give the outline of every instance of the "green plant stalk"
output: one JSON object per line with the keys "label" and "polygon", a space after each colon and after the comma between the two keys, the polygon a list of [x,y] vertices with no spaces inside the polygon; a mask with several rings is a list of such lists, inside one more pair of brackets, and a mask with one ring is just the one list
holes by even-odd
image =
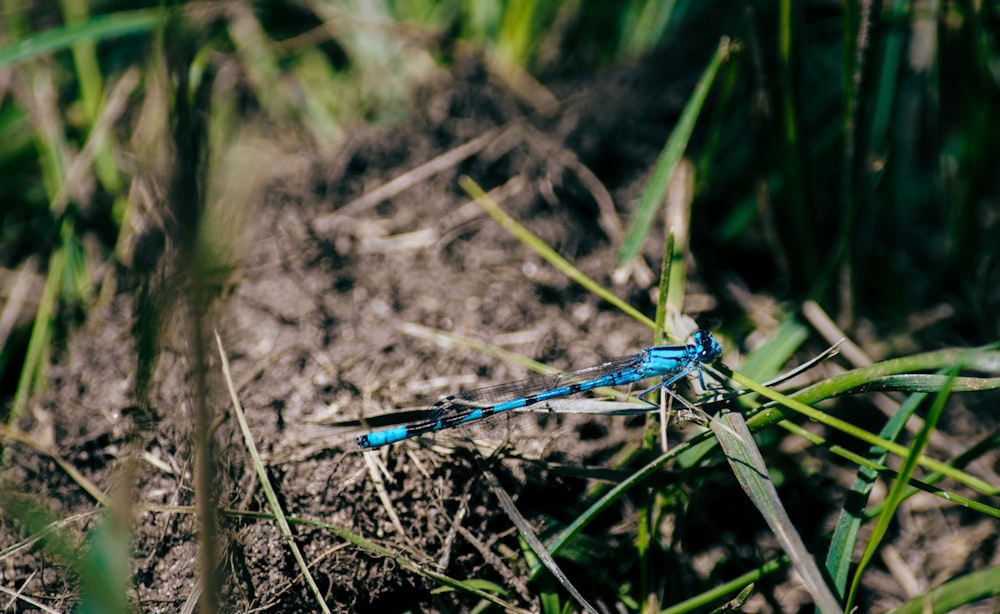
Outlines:
{"label": "green plant stalk", "polygon": [[778,51],[779,90],[782,125],[785,149],[785,164],[786,184],[789,188],[790,216],[794,224],[794,233],[804,270],[800,272],[810,279],[814,276],[816,256],[814,252],[812,238],[815,234],[809,221],[807,213],[809,206],[805,188],[804,167],[802,160],[803,147],[799,139],[798,114],[794,97],[792,39],[793,35],[792,16],[794,3],[790,0],[779,0]]}
{"label": "green plant stalk", "polygon": [[5,32],[9,40],[18,40],[28,33],[30,26],[28,20],[28,12],[24,3],[19,0],[3,0],[2,10],[4,17],[3,23],[6,27]]}
{"label": "green plant stalk", "polygon": [[854,107],[856,94],[856,90],[853,86],[854,64],[855,57],[854,53],[857,35],[857,0],[845,0],[841,16],[841,82],[844,114],[843,121],[843,130],[846,136],[852,133],[852,126],[854,117],[851,111]]}
{"label": "green plant stalk", "polygon": [[64,271],[64,254],[62,249],[57,249],[51,254],[44,287],[34,319],[27,350],[7,424],[12,427],[26,408],[28,396],[37,389],[44,380],[44,367],[51,338],[52,324],[55,314],[57,300],[62,284],[62,278]]}
{"label": "green plant stalk", "polygon": [[[53,112],[44,112],[29,115],[33,120],[33,127],[37,135],[34,143],[38,154],[42,175],[42,181],[49,203],[50,210],[57,219],[61,221],[63,217],[62,212],[56,205],[55,197],[66,184],[67,166],[66,154],[70,150],[66,140],[66,131],[60,117]],[[31,71],[31,67],[24,69],[23,78],[30,83],[32,92],[31,96],[42,105],[46,105],[46,100],[54,97],[54,77],[49,67],[43,66]]]}
{"label": "green plant stalk", "polygon": [[[192,262],[188,267],[191,284],[186,298],[193,312],[188,332],[191,340],[189,351],[192,368],[192,388],[191,392],[194,418],[194,492],[199,521],[197,534],[198,546],[199,581],[202,594],[198,610],[203,614],[215,614],[218,610],[221,594],[221,582],[215,565],[219,553],[217,512],[219,504],[216,477],[214,443],[211,433],[211,416],[208,402],[207,363],[207,353],[211,351],[206,338],[205,315],[209,302],[204,269],[198,270],[199,264]],[[198,257],[189,255],[188,259],[193,260]]]}
{"label": "green plant stalk", "polygon": [[621,30],[624,37],[619,46],[617,57],[622,58],[635,58],[655,47],[662,38],[670,22],[674,9],[677,4],[676,0],[637,0],[629,3],[622,16],[623,26]]}
{"label": "green plant stalk", "polygon": [[[603,511],[609,507],[624,494],[654,474],[667,463],[677,458],[684,452],[689,451],[699,444],[708,442],[715,446],[714,437],[710,431],[706,431],[692,437],[692,438],[654,459],[622,481],[611,488],[597,501],[592,504],[572,522],[562,529],[548,541],[548,549],[550,553],[555,554],[567,545],[569,541]],[[541,566],[534,566],[531,571],[532,579],[540,570]]]}
{"label": "green plant stalk", "polygon": [[[846,597],[848,577],[857,538],[865,516],[862,502],[868,501],[879,471],[874,465],[881,465],[888,454],[883,448],[872,446],[868,452],[868,457],[857,456],[866,462],[859,463],[858,472],[850,490],[847,501],[852,501],[851,496],[857,503],[846,504],[840,512],[827,557],[826,568],[841,599]],[[882,428],[880,434],[883,438],[895,440],[904,428],[907,421],[926,396],[925,394],[916,394],[910,396]],[[801,432],[806,430],[795,425]],[[788,420],[778,424],[789,424]]]}
{"label": "green plant stalk", "polygon": [[499,29],[496,40],[497,56],[509,64],[523,68],[527,67],[538,34],[536,26],[538,12],[545,3],[534,0],[508,0],[503,3],[504,7]]}
{"label": "green plant stalk", "polygon": [[[989,435],[971,447],[967,449],[948,464],[958,468],[963,468],[983,455],[997,448],[1000,443],[1000,430]],[[936,483],[946,477],[936,472],[927,475],[922,482],[929,484]],[[979,510],[994,516],[1000,517],[1000,511],[995,508],[985,506]],[[955,495],[949,495],[949,500],[957,500],[961,504],[972,509],[980,509],[971,505],[966,505],[961,498],[956,499]],[[915,489],[911,489],[907,496],[915,494]],[[981,505],[976,502],[971,503]]]}
{"label": "green plant stalk", "polygon": [[842,127],[844,143],[840,187],[842,233],[846,234],[851,226],[851,221],[854,216],[855,202],[853,198],[856,131],[856,112],[860,86],[855,84],[856,67],[855,54],[858,41],[858,11],[857,0],[845,0],[842,13],[842,70],[841,79],[843,112]]}
{"label": "green plant stalk", "polygon": [[[541,611],[547,614],[556,614],[564,611],[560,606],[560,599],[557,591],[547,586],[539,588],[539,603],[541,607]],[[481,609],[477,609],[477,613],[485,611],[485,607]]]}
{"label": "green plant stalk", "polygon": [[[655,572],[650,558],[655,522],[653,518],[657,497],[649,489],[644,489],[638,500],[636,542],[640,575],[639,589],[644,610],[649,609],[654,603],[652,588],[656,583],[650,577]],[[654,345],[666,342],[668,335],[666,328],[668,306],[671,302],[670,289],[675,234],[668,228],[661,265],[654,333]],[[651,450],[655,442],[661,417],[666,420],[665,414],[650,413],[647,417],[642,446],[644,450]],[[679,291],[683,294],[683,285]]]}
{"label": "green plant stalk", "polygon": [[[791,398],[766,387],[726,367],[720,367],[720,371],[742,386],[750,389],[790,409],[822,424],[838,430],[867,443],[879,446],[902,458],[907,456],[908,450],[904,447],[874,435],[843,420],[814,409],[801,401]],[[1000,493],[999,488],[980,479],[950,467],[943,463],[921,455],[917,458],[917,463],[934,471],[938,471],[955,480],[986,495],[994,496]],[[751,419],[751,426],[757,425]]]}
{"label": "green plant stalk", "polygon": [[459,180],[460,184],[473,199],[506,230],[512,234],[565,275],[599,297],[641,323],[655,329],[655,322],[592,280],[563,258],[538,237],[507,214],[482,189],[477,183],[467,176],[462,176]]}
{"label": "green plant stalk", "polygon": [[858,564],[848,595],[845,611],[851,611],[857,595],[865,569],[879,547],[898,508],[904,499],[908,488],[908,481],[916,468],[918,459],[925,448],[951,394],[951,382],[948,382],[938,394],[923,426],[916,435],[900,470],[898,479],[894,481],[875,526]]}
{"label": "green plant stalk", "polygon": [[480,473],[485,479],[491,490],[497,498],[505,512],[518,529],[520,537],[524,540],[540,562],[544,564],[549,571],[586,612],[590,614],[597,614],[597,610],[590,604],[564,574],[544,545],[535,534],[528,522],[520,513],[515,504],[496,477],[482,462],[481,456],[477,456]]}
{"label": "green plant stalk", "polygon": [[256,95],[261,104],[269,114],[278,120],[295,119],[300,107],[289,99],[289,90],[282,86],[282,71],[275,53],[272,40],[268,37],[259,21],[250,11],[239,11],[229,22],[229,35],[235,46]]}
{"label": "green plant stalk", "polygon": [[642,601],[642,611],[646,611],[650,602],[650,591],[652,570],[650,564],[650,552],[652,539],[651,512],[653,493],[648,489],[643,489],[638,493],[637,520],[635,542],[639,572],[639,594]]}
{"label": "green plant stalk", "polygon": [[[896,95],[897,82],[905,36],[902,29],[894,27],[887,27],[882,35],[882,55],[878,72],[879,78],[876,89],[875,100],[866,154],[882,157],[885,153],[887,136],[895,110],[893,106]],[[897,19],[908,13],[911,9],[909,0],[890,0],[883,5],[883,17],[887,15],[895,15]]]}
{"label": "green plant stalk", "polygon": [[667,320],[667,309],[670,284],[671,270],[675,240],[674,232],[668,230],[666,243],[663,254],[655,317],[654,343],[658,345],[667,342],[669,336],[666,328]]}
{"label": "green plant stalk", "polygon": [[[80,37],[70,46],[76,70],[84,111],[87,118],[92,124],[95,120],[104,88],[103,80],[96,57],[96,41],[91,37]],[[79,0],[61,0],[65,23],[69,25],[87,22],[89,15],[88,3]]]}
{"label": "green plant stalk", "polygon": [[[656,312],[653,345],[660,345],[668,342],[669,335],[667,330],[667,315],[673,302],[671,294],[671,282],[673,254],[675,242],[675,235],[673,231],[668,229],[661,265]],[[651,450],[658,436],[665,437],[665,430],[661,432],[660,425],[667,420],[665,410],[661,401],[661,413],[648,413],[641,444],[642,450]],[[680,285],[679,293],[683,294],[683,285]],[[659,398],[659,390],[653,398]]]}
{"label": "green plant stalk", "polygon": [[660,614],[685,614],[689,612],[700,611],[712,603],[727,597],[733,593],[741,590],[751,584],[786,567],[790,561],[786,555],[782,555],[779,559],[767,563],[756,569],[745,573],[726,582],[718,584],[707,590],[684,601],[675,604],[661,611]]}
{"label": "green plant stalk", "polygon": [[921,595],[917,596],[890,612],[890,614],[944,614],[948,612],[958,611],[959,607],[993,596],[1000,595],[1000,566],[992,566],[951,580]]}
{"label": "green plant stalk", "polygon": [[271,484],[258,451],[231,378],[228,360],[219,333],[215,331],[215,338],[223,372],[236,418],[243,436],[245,446],[250,456],[259,482],[281,532],[321,610],[326,613],[330,612],[323,597],[310,572],[308,566],[297,545],[281,506]]}
{"label": "green plant stalk", "polygon": [[[921,392],[936,392],[940,390],[948,378],[944,376],[932,374],[901,374],[876,379],[852,391],[859,393],[882,391],[892,391],[912,393]],[[952,388],[952,392],[978,392],[1000,388],[1000,377],[987,378],[971,377],[955,377]]]}
{"label": "green plant stalk", "polygon": [[722,38],[713,57],[702,74],[676,125],[655,164],[653,172],[627,225],[625,236],[616,264],[617,268],[623,268],[638,255],[650,231],[657,209],[664,199],[669,181],[686,148],[700,113],[719,68],[731,51],[731,46],[727,38]]}
{"label": "green plant stalk", "polygon": [[128,614],[132,612],[128,605],[129,588],[132,581],[129,565],[131,534],[128,522],[123,522],[129,514],[118,514],[115,508],[107,509],[99,524],[88,532],[83,550],[78,559],[81,591],[80,601],[74,610],[75,614]]}
{"label": "green plant stalk", "polygon": [[[81,37],[73,43],[71,48],[84,111],[90,129],[98,122],[98,115],[104,90],[104,79],[97,60],[96,41],[93,37]],[[94,166],[96,174],[102,185],[110,194],[117,195],[121,190],[122,182],[115,163],[110,146],[104,141],[95,153]],[[86,23],[89,17],[88,2],[81,0],[62,0],[63,10],[66,24]]]}
{"label": "green plant stalk", "polygon": [[[810,404],[863,388],[867,384],[885,377],[911,372],[946,369],[961,364],[964,368],[992,372],[1000,372],[1000,354],[993,345],[982,348],[945,349],[882,361],[869,366],[851,370],[810,386],[791,396],[802,403]],[[758,413],[750,422],[752,429],[758,422],[762,422],[767,418]]]}
{"label": "green plant stalk", "polygon": [[[803,400],[814,402],[837,395],[838,390],[848,390],[857,386],[861,379],[879,374],[903,371],[910,368],[921,369],[938,369],[957,364],[965,364],[969,367],[987,370],[1000,368],[1000,355],[980,349],[938,351],[887,361],[846,373],[831,379],[838,381],[841,385],[833,388],[819,383],[795,394],[798,404]],[[710,432],[706,430],[651,461],[627,478],[610,489],[597,501],[592,504],[573,521],[548,541],[549,551],[554,554],[563,548],[569,541],[595,518],[626,492],[652,475],[669,462],[697,450],[699,457],[717,444]],[[945,469],[944,475],[978,489],[987,494],[994,494],[996,488],[962,472],[949,468],[935,461],[921,459],[928,467]],[[777,410],[755,414],[747,423],[755,431],[783,420],[783,414]],[[788,398],[752,382],[761,394],[768,397]],[[806,407],[809,412],[823,419],[826,415]],[[531,572],[533,578],[541,568],[535,565]],[[879,437],[868,436],[876,444],[882,441]],[[897,446],[893,445],[897,453],[902,450]]]}
{"label": "green plant stalk", "polygon": [[[836,444],[830,444],[828,440],[807,430],[792,422],[784,420],[777,425],[789,432],[802,437],[815,445],[823,447],[832,453],[860,466],[870,472],[898,476],[898,472],[885,465],[853,452]],[[911,490],[907,492],[907,497],[911,496],[917,492],[922,491],[969,509],[1000,519],[1000,508],[987,505],[932,486],[933,482],[938,481],[944,477],[938,473],[932,473],[924,481],[910,477]],[[957,466],[956,462],[948,465]]]}
{"label": "green plant stalk", "polygon": [[294,63],[294,70],[301,90],[299,94],[303,122],[312,132],[314,141],[320,150],[337,146],[341,141],[345,132],[345,128],[339,117],[347,114],[342,112],[338,116],[338,109],[343,99],[339,92],[346,87],[344,75],[339,75],[331,65],[326,55],[319,48],[310,48],[302,52]]}
{"label": "green plant stalk", "polygon": [[65,303],[73,304],[77,302],[86,303],[92,299],[94,283],[87,265],[86,255],[78,237],[75,233],[75,225],[71,217],[66,217],[61,225],[60,232],[62,242],[63,262],[64,269],[62,280],[61,297]]}
{"label": "green plant stalk", "polygon": [[[29,395],[43,386],[46,354],[51,338],[51,329],[60,295],[70,301],[77,298],[88,299],[90,294],[90,286],[85,264],[81,261],[82,251],[74,234],[73,219],[64,216],[56,205],[55,196],[66,186],[67,174],[65,154],[69,149],[65,139],[65,126],[55,118],[49,118],[46,113],[40,113],[33,126],[38,136],[34,141],[41,163],[43,181],[53,214],[58,221],[61,246],[51,254],[45,288],[35,318],[27,352],[12,406],[8,424],[13,424],[24,411]],[[24,39],[0,52],[0,68],[5,64],[4,58],[17,57],[30,57],[30,50],[40,47],[44,49],[47,36],[43,34]],[[52,95],[47,88],[53,87],[51,72],[43,68],[41,73],[26,75],[34,90],[34,97],[44,101]],[[79,36],[59,39],[63,43],[69,45],[79,41]]]}

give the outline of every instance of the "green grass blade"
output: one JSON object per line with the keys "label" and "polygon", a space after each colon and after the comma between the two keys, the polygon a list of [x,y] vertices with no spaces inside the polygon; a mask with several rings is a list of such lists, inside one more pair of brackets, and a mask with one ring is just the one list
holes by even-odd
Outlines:
{"label": "green grass blade", "polygon": [[271,484],[267,471],[260,457],[251,431],[245,416],[230,374],[228,359],[218,332],[216,330],[215,338],[223,372],[236,418],[258,479],[281,533],[285,539],[291,552],[297,563],[305,581],[315,597],[315,601],[322,612],[329,613],[330,611],[315,581],[290,529],[289,524]]}
{"label": "green grass blade", "polygon": [[597,610],[587,601],[561,570],[545,546],[536,535],[528,523],[520,513],[513,501],[492,472],[481,465],[481,473],[486,480],[491,490],[498,499],[505,512],[518,529],[520,536],[524,539],[541,562],[586,612],[596,614]]}
{"label": "green grass blade", "polygon": [[256,97],[269,114],[277,118],[294,118],[299,109],[298,105],[290,99],[288,88],[283,86],[283,72],[272,41],[266,34],[262,25],[254,14],[249,11],[235,11],[234,17],[229,22],[228,32],[236,51],[248,73],[248,82],[252,86]]}
{"label": "green grass blade", "polygon": [[850,611],[855,601],[864,571],[880,545],[899,506],[902,502],[908,489],[908,480],[917,467],[919,457],[926,446],[948,399],[951,393],[951,382],[948,382],[938,394],[923,426],[915,437],[908,454],[904,458],[899,477],[893,484],[882,510],[877,520],[876,525],[858,564],[848,595],[845,611]]}
{"label": "green grass blade", "polygon": [[[938,350],[884,361],[868,366],[852,370],[812,385],[792,395],[796,400],[808,404],[813,403],[847,393],[865,390],[865,386],[881,378],[919,371],[948,369],[958,366],[968,369],[1000,374],[1000,352],[989,346],[984,348]],[[761,419],[756,416],[750,423],[752,428]]]}
{"label": "green grass blade", "polygon": [[[862,464],[848,494],[847,501],[839,516],[825,565],[841,598],[846,595],[847,583],[855,545],[860,528],[865,519],[864,506],[868,500],[878,474],[874,468]],[[881,430],[880,436],[889,440],[895,440],[903,430],[909,417],[927,395],[918,394],[910,397]],[[873,446],[869,449],[867,459],[875,463],[883,463],[888,453],[884,448]]]}
{"label": "green grass blade", "polygon": [[755,584],[749,584],[740,591],[739,594],[726,603],[713,610],[710,614],[723,614],[731,612],[744,612],[744,606],[753,594],[755,590]]}
{"label": "green grass blade", "polygon": [[44,370],[47,363],[47,355],[52,333],[53,320],[60,289],[63,282],[62,277],[64,270],[64,254],[62,249],[58,249],[51,254],[43,291],[35,316],[24,360],[7,424],[13,426],[26,407],[28,396],[39,388],[44,381]]}
{"label": "green grass blade", "polygon": [[[640,578],[639,583],[639,592],[645,604],[655,603],[655,595],[651,587],[659,583],[653,578],[657,572],[656,565],[651,564],[651,553],[655,551],[654,546],[657,523],[654,518],[655,511],[662,499],[648,489],[643,489],[638,495],[636,534],[634,541]],[[666,329],[668,311],[679,314],[680,308],[675,309],[675,305],[683,305],[684,284],[679,282],[671,291],[672,266],[675,241],[675,232],[671,227],[668,231],[662,258],[656,312],[655,316],[656,322],[653,338],[656,345],[668,342],[669,333]],[[657,432],[664,450],[667,445],[667,432],[666,427],[670,420],[662,394],[657,393],[660,398],[660,413],[647,415],[645,432],[642,441],[642,449],[651,450],[654,445]],[[683,268],[683,258],[678,258],[678,264]],[[683,271],[677,276],[681,278],[687,277]],[[685,228],[681,233],[686,237],[688,233]]]}
{"label": "green grass blade", "polygon": [[[875,60],[878,65],[876,91],[874,98],[875,104],[871,114],[872,119],[868,137],[867,151],[862,155],[883,156],[885,152],[892,119],[899,110],[895,107],[897,83],[901,70],[904,45],[906,41],[906,34],[904,29],[897,27],[886,27],[883,42],[876,51],[881,56]],[[883,4],[883,13],[881,19],[903,19],[905,13],[909,11],[910,0],[891,0]]]}
{"label": "green grass blade", "polygon": [[[996,431],[965,450],[948,464],[958,468],[966,467],[975,460],[996,449],[1000,444],[1000,431]],[[938,482],[945,477],[939,473],[931,473],[926,476],[924,482],[931,484]],[[996,508],[990,508],[978,510],[1000,519],[1000,511]],[[948,500],[957,500],[967,507],[978,509],[973,505],[967,504],[960,499],[956,499],[955,495],[951,495]],[[973,502],[977,505],[982,505],[977,502]]]}
{"label": "green grass blade", "polygon": [[949,379],[953,380],[951,385],[952,392],[980,392],[1000,388],[1000,377],[989,378],[967,377],[959,377],[949,378],[948,376],[932,374],[900,374],[878,378],[850,392],[897,391],[911,393],[939,391]]}
{"label": "green grass blade", "polygon": [[[594,519],[624,494],[658,471],[669,462],[676,460],[680,466],[690,466],[696,463],[719,444],[708,430],[694,436],[653,460],[604,493],[571,523],[562,529],[553,539],[549,540],[549,551],[554,554],[564,547]],[[730,586],[721,596],[735,590]],[[536,567],[531,571],[534,575],[540,568]]]}
{"label": "green grass blade", "polygon": [[546,587],[540,590],[539,601],[541,607],[541,611],[547,614],[558,614],[563,610],[560,606],[560,599],[558,593],[550,588]]}
{"label": "green grass blade", "polygon": [[927,592],[892,610],[889,614],[942,614],[955,611],[960,607],[988,597],[1000,595],[1000,566],[993,566],[952,580]]}
{"label": "green grass blade", "polygon": [[728,581],[717,585],[697,595],[662,610],[660,614],[683,614],[688,612],[701,611],[707,606],[728,596],[738,591],[742,592],[746,587],[770,574],[785,568],[790,561],[785,555],[774,561],[769,562],[754,570],[750,571]]}
{"label": "green grass blade", "polygon": [[76,610],[76,614],[126,614],[132,610],[128,607],[127,597],[131,575],[129,570],[130,540],[128,525],[115,521],[114,512],[106,513],[100,524],[89,532],[86,539],[84,551],[80,559],[81,589],[81,601]]}
{"label": "green grass blade", "polygon": [[470,177],[462,176],[459,180],[460,184],[473,199],[506,230],[515,236],[544,259],[568,277],[599,297],[633,318],[651,328],[655,328],[655,322],[581,272],[530,231],[516,221],[505,212]]}
{"label": "green grass blade", "polygon": [[[708,430],[694,436],[685,442],[673,447],[670,451],[654,459],[606,492],[583,512],[548,541],[548,551],[553,554],[557,553],[563,548],[592,521],[602,512],[612,505],[623,495],[659,471],[664,465],[677,458],[694,447],[707,442],[714,447],[715,441]],[[540,570],[541,566],[534,566],[531,573],[533,578]]]}
{"label": "green grass blade", "polygon": [[685,150],[709,91],[721,64],[728,56],[732,49],[728,39],[722,38],[715,54],[704,71],[655,165],[653,173],[639,200],[638,204],[629,221],[622,247],[617,258],[617,268],[622,268],[638,255],[649,232],[658,207],[663,201],[669,181]]}
{"label": "green grass blade", "polygon": [[[895,478],[899,472],[831,442],[824,438],[790,421],[784,420],[777,424],[787,431],[801,437],[814,445],[822,447],[848,461],[875,472],[882,473]],[[1000,508],[995,507],[934,487],[933,483],[941,480],[944,476],[938,473],[932,473],[924,480],[910,479],[911,488],[907,493],[908,498],[920,490],[949,502],[1000,520]],[[994,449],[1000,439],[1000,432],[983,441],[989,445],[988,450]],[[966,454],[962,455],[949,463],[951,467],[964,467]],[[866,512],[866,517],[871,517],[871,512]],[[979,455],[987,451],[981,448]]]}
{"label": "green grass blade", "polygon": [[669,24],[675,8],[678,4],[676,0],[639,0],[626,3],[627,7],[622,12],[622,30],[624,37],[619,48],[617,56],[625,58],[631,58],[636,57],[654,48],[661,39]]}
{"label": "green grass blade", "polygon": [[734,412],[727,412],[712,421],[712,429],[715,433],[739,482],[755,506],[761,513],[799,574],[806,589],[811,595],[818,610],[824,614],[839,614],[842,610],[815,560],[805,547],[803,540],[791,522],[781,502],[760,452],[742,415]]}
{"label": "green grass blade", "polygon": [[[80,97],[89,127],[92,129],[99,119],[99,111],[105,87],[105,79],[100,69],[97,50],[97,42],[94,37],[84,37],[74,42],[71,48],[75,68],[80,89]],[[94,155],[94,169],[103,186],[112,194],[116,194],[120,191],[122,184],[113,156],[113,152],[107,144],[103,144]],[[66,24],[86,23],[89,18],[89,3],[85,0],[62,0]]]}
{"label": "green grass blade", "polygon": [[799,4],[788,0],[780,0],[778,11],[778,63],[779,103],[784,151],[784,171],[791,204],[789,208],[794,230],[795,248],[799,252],[804,274],[811,278],[815,270],[816,257],[812,239],[815,235],[815,230],[809,222],[810,211],[806,188],[805,167],[803,163],[803,153],[806,148],[800,137],[800,112],[795,99],[795,84],[793,79],[795,58],[792,50],[793,34],[793,12]]}
{"label": "green grass blade", "polygon": [[497,55],[504,61],[516,66],[524,67],[528,64],[534,47],[539,39],[538,32],[539,12],[552,7],[547,3],[534,0],[509,0],[501,4],[505,5],[496,40]]}
{"label": "green grass blade", "polygon": [[[673,252],[669,274],[669,280],[667,309],[669,314],[680,314],[684,312],[685,293],[688,274],[688,259],[683,256],[690,250],[691,225],[696,176],[694,166],[687,159],[680,159],[670,179],[663,203],[665,227],[668,232],[674,235]],[[625,269],[621,269],[615,273],[620,274],[628,270],[627,264]]]}
{"label": "green grass blade", "polygon": [[808,337],[808,330],[793,318],[789,318],[780,324],[777,332],[764,344],[754,350],[742,365],[741,370],[747,376],[759,380],[765,380],[777,374]]}
{"label": "green grass blade", "polygon": [[100,40],[152,31],[166,22],[167,13],[159,9],[133,10],[92,17],[86,21],[54,28],[12,43],[0,50],[0,68],[6,68],[26,61],[37,56],[68,49],[81,40],[89,39]]}
{"label": "green grass blade", "polygon": [[[908,456],[908,450],[904,447],[872,434],[845,421],[810,407],[797,398],[792,398],[765,387],[753,380],[733,371],[721,364],[719,370],[740,385],[750,389],[774,401],[780,405],[814,420],[872,445],[884,447],[892,453],[902,458]],[[917,463],[934,471],[938,471],[963,484],[986,495],[993,496],[1000,494],[1000,487],[993,485],[973,476],[930,458],[920,456]],[[776,416],[763,412],[754,416],[750,421],[751,426],[756,428],[780,419],[781,412]]]}
{"label": "green grass blade", "polygon": [[665,342],[668,336],[666,329],[671,270],[675,238],[674,232],[670,231],[668,234],[661,264],[661,270],[659,288],[655,318],[654,338],[656,345]]}

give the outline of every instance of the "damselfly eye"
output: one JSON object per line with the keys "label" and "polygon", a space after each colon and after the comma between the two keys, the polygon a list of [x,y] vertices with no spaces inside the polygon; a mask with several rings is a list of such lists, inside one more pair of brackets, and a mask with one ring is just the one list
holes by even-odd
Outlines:
{"label": "damselfly eye", "polygon": [[701,362],[707,362],[715,359],[722,355],[722,349],[710,331],[702,329],[695,332],[693,336],[694,343],[698,349],[698,357]]}

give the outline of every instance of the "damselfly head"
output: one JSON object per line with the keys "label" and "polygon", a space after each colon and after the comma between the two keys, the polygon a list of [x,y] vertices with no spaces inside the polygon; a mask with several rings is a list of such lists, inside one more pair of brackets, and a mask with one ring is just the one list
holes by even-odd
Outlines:
{"label": "damselfly head", "polygon": [[692,337],[694,347],[696,348],[698,361],[704,363],[711,362],[722,355],[722,348],[710,331],[702,329],[695,332]]}

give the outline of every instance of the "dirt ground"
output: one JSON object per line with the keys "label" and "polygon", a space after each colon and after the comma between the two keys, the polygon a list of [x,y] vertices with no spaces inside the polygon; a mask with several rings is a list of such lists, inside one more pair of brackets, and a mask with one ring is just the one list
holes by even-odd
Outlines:
{"label": "dirt ground", "polygon": [[[378,456],[383,469],[372,469],[353,445],[359,421],[399,410],[425,407],[449,392],[525,377],[522,368],[433,336],[434,329],[479,340],[566,369],[649,346],[650,331],[564,278],[486,215],[458,186],[459,175],[468,174],[487,189],[506,185],[502,206],[576,266],[645,312],[654,313],[653,285],[634,279],[615,287],[610,279],[617,244],[586,169],[593,169],[616,203],[633,203],[697,73],[668,74],[655,56],[645,63],[552,90],[559,103],[556,111],[540,109],[474,59],[458,62],[453,73],[426,85],[416,96],[412,121],[404,126],[357,129],[338,150],[323,154],[289,134],[274,134],[246,179],[254,188],[241,221],[225,220],[227,234],[240,237],[235,261],[203,321],[220,334],[249,424],[286,514],[332,524],[391,547],[454,578],[486,578],[507,588],[512,602],[534,610],[537,585],[525,585],[523,573],[488,553],[518,548],[515,532],[467,453],[413,444],[396,445]],[[137,353],[135,332],[139,282],[124,269],[115,273],[117,290],[104,298],[53,360],[50,391],[34,399],[21,427],[53,450],[52,456],[20,443],[9,446],[4,482],[31,493],[51,517],[70,518],[68,534],[80,537],[97,525],[95,499],[59,463],[62,459],[103,492],[133,504],[132,599],[139,611],[172,612],[192,607],[198,598],[192,443],[194,402],[189,307],[160,283],[168,310],[144,410],[136,399]],[[604,466],[640,429],[637,420],[545,416],[519,423],[517,455],[546,461],[512,460],[492,465],[526,517],[540,528],[575,517],[581,495],[594,484],[559,471],[564,466]],[[711,493],[692,493],[692,513],[676,551],[659,563],[673,580],[663,591],[671,600],[734,575],[777,550],[759,518],[723,467]],[[469,609],[479,600],[459,593],[434,593],[436,586],[385,558],[363,552],[322,529],[295,526],[293,532],[328,603],[337,611],[457,611]],[[219,562],[227,611],[313,611],[314,603],[274,522],[222,514]],[[213,344],[208,355],[208,395],[216,447],[217,496],[224,510],[268,511],[233,416]],[[71,607],[79,585],[65,562],[45,548],[30,547],[7,559],[3,582],[60,611]],[[563,563],[577,586],[605,591],[609,584],[587,578],[636,564],[612,557],[632,536],[627,502],[588,528],[590,554],[586,564]],[[937,579],[959,572],[976,556],[997,562],[996,524],[941,508],[914,519],[947,518],[952,562],[937,559]],[[474,152],[387,198],[366,202],[354,199],[438,156],[490,133],[494,135]],[[808,538],[821,535],[829,519],[809,515],[842,494],[843,485],[825,484],[788,502]],[[778,573],[748,607],[756,611],[808,609],[794,578]],[[704,285],[697,246],[690,257],[687,312],[697,318],[714,305],[718,290]],[[400,534],[374,486],[380,475],[404,535]],[[2,544],[20,544],[26,529],[3,524]],[[598,606],[612,612],[618,595],[584,592]],[[662,233],[655,231],[647,261],[658,269]],[[723,557],[716,540],[696,537],[710,532],[731,546]],[[900,556],[930,558],[924,543]],[[673,86],[650,88],[650,74]]]}

